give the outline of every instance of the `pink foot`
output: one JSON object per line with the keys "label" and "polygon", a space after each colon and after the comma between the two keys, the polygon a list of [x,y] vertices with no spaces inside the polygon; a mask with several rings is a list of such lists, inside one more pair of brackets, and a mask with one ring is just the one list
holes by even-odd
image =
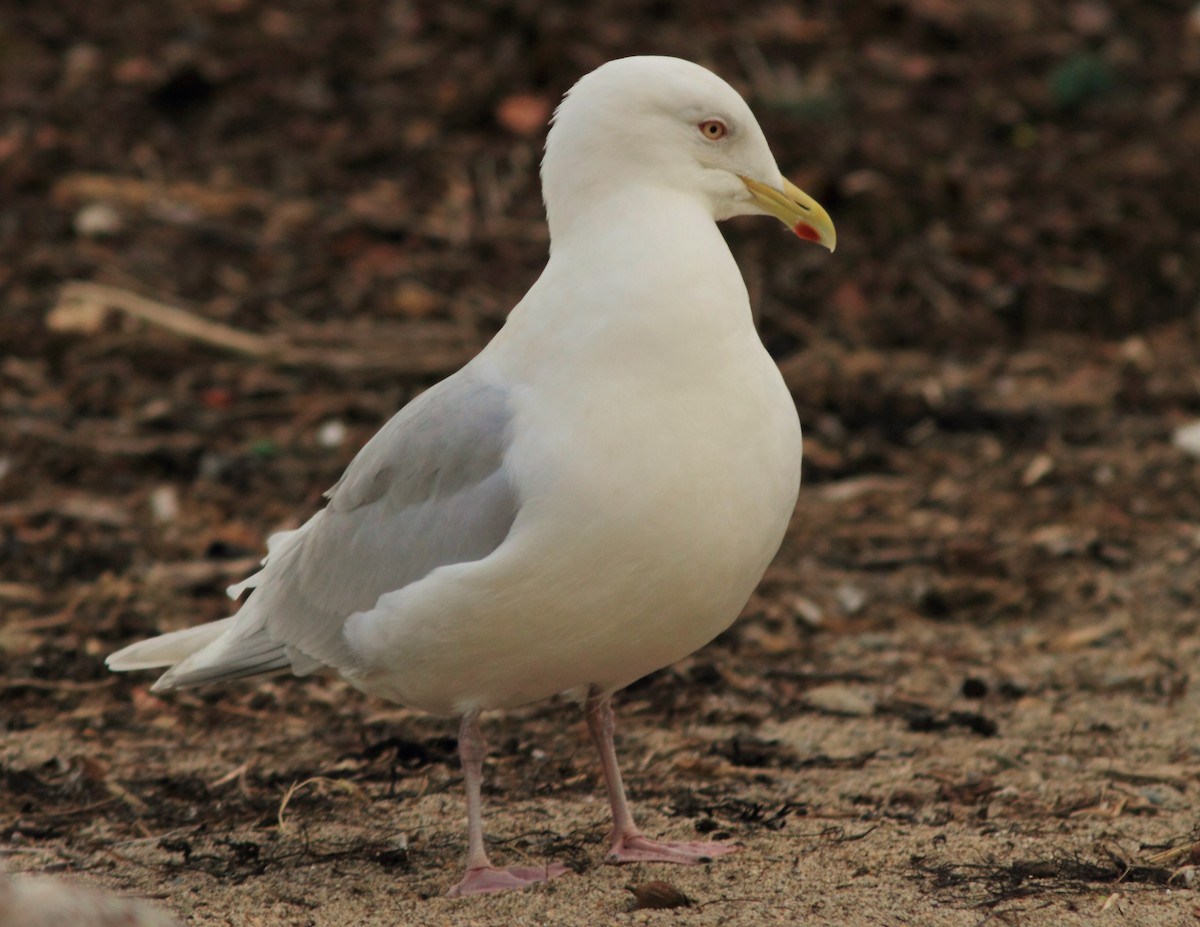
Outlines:
{"label": "pink foot", "polygon": [[482,867],[467,870],[462,880],[448,892],[449,897],[457,897],[522,889],[534,884],[556,878],[570,871],[564,864],[553,863],[540,867],[515,867],[507,869],[492,867]]}
{"label": "pink foot", "polygon": [[692,865],[708,862],[716,857],[733,852],[738,848],[732,844],[709,842],[661,842],[637,834],[619,838],[612,846],[605,861],[613,864],[639,862],[663,862]]}

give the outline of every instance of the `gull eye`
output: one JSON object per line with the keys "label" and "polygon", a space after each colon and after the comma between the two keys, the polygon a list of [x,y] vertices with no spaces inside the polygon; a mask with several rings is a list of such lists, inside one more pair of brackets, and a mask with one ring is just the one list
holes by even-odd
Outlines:
{"label": "gull eye", "polygon": [[699,130],[704,137],[711,141],[716,141],[722,139],[728,135],[728,127],[722,120],[716,119],[710,119],[702,122],[698,125]]}

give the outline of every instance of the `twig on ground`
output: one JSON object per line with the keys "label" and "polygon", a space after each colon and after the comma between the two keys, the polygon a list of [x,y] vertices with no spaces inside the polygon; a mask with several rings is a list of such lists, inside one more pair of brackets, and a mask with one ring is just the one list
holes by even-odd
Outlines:
{"label": "twig on ground", "polygon": [[26,677],[0,677],[0,690],[25,689],[72,692],[91,691],[107,687],[114,683],[116,677],[108,677],[98,680],[77,681],[57,679],[42,679]]}
{"label": "twig on ground", "polygon": [[201,318],[190,312],[118,287],[84,281],[74,281],[66,284],[60,294],[60,305],[75,303],[97,304],[112,308],[186,338],[225,350],[261,358],[277,357],[286,352],[287,346],[269,338]]}
{"label": "twig on ground", "polygon": [[355,784],[343,779],[338,779],[322,776],[315,776],[300,782],[293,782],[286,791],[281,801],[277,814],[278,827],[280,831],[287,831],[289,826],[285,820],[285,811],[294,794],[309,785],[316,785],[321,789],[328,786],[361,800],[366,800],[360,788]]}
{"label": "twig on ground", "polygon": [[369,342],[341,347],[330,346],[327,334],[322,331],[320,345],[313,347],[301,346],[281,337],[261,335],[202,318],[189,311],[118,287],[86,281],[73,281],[63,285],[58,303],[51,311],[51,317],[69,318],[75,316],[80,306],[111,308],[176,335],[221,350],[250,357],[279,366],[319,368],[344,373],[383,372],[420,378],[445,375],[457,369],[475,353],[477,346],[448,347],[443,345],[415,344],[405,350],[405,345],[390,343],[391,339],[371,335]]}

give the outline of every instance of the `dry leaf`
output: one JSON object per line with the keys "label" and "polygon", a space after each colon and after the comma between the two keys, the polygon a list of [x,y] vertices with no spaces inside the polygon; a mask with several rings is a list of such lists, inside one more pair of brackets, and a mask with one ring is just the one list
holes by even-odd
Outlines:
{"label": "dry leaf", "polygon": [[528,136],[540,132],[547,123],[551,110],[551,103],[544,97],[533,94],[514,94],[503,99],[497,108],[496,119],[503,128],[517,135]]}
{"label": "dry leaf", "polygon": [[635,896],[632,910],[647,909],[668,909],[691,906],[692,902],[682,891],[667,882],[656,880],[636,885],[630,884],[625,887]]}

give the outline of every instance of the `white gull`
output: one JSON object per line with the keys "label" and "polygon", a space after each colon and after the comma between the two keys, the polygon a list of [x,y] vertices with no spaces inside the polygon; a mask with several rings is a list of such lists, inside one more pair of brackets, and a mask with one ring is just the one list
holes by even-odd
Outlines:
{"label": "white gull", "polygon": [[613,816],[609,861],[699,862],[729,850],[729,844],[655,841],[637,830],[628,808],[613,746],[612,693],[706,644],[733,622],[778,549],[798,498],[802,436],[791,396],[755,331],[745,284],[715,222],[741,214],[773,214],[801,237],[834,248],[833,222],[816,202],[783,178],[752,111],[728,84],[698,65],[669,57],[635,57],[611,61],[580,80],[558,108],[547,142],[541,175],[552,243],[547,267],[490,344],[467,365],[408,404],[366,444],[328,495],[328,504],[297,530],[270,537],[263,569],[230,592],[252,591],[234,617],[128,646],[107,660],[114,671],[170,666],[153,688],[160,692],[286,669],[300,675],[331,667],[362,691],[436,714],[461,716],[460,743],[468,806],[468,869],[452,895],[520,888],[565,872],[561,865],[504,869],[492,866],[483,841],[480,784],[485,745],[478,723],[481,711],[516,706],[564,692],[584,702],[588,726],[600,756]]}

